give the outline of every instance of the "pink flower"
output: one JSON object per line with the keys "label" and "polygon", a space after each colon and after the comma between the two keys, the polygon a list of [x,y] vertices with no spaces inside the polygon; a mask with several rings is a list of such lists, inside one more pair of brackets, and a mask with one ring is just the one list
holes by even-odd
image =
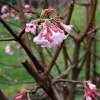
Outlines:
{"label": "pink flower", "polygon": [[7,44],[5,48],[5,53],[8,55],[13,55],[13,51],[12,50],[11,45]]}
{"label": "pink flower", "polygon": [[69,6],[74,3],[74,0],[67,0],[67,2],[68,6]]}
{"label": "pink flower", "polygon": [[31,23],[27,23],[26,25],[25,32],[30,32],[34,34],[35,34],[36,28],[36,24],[33,20]]}
{"label": "pink flower", "polygon": [[18,94],[17,95],[15,98],[15,100],[24,100],[25,94],[24,92],[21,92]]}
{"label": "pink flower", "polygon": [[62,22],[61,21],[60,17],[55,17],[55,19],[54,19],[64,30],[68,33],[70,33],[72,31],[72,27],[74,26],[71,25],[67,25]]}
{"label": "pink flower", "polygon": [[32,8],[29,4],[25,4],[24,7],[24,13],[32,13]]}
{"label": "pink flower", "polygon": [[87,81],[85,85],[85,94],[86,100],[95,100],[97,96],[100,96],[100,94],[97,92],[96,85],[93,84],[89,81]]}
{"label": "pink flower", "polygon": [[64,23],[60,22],[60,24],[68,34],[69,33],[72,31],[72,27],[74,26],[70,25],[65,25]]}
{"label": "pink flower", "polygon": [[1,17],[4,21],[8,21],[9,20],[8,17],[9,19],[9,14],[8,13],[4,13],[4,15],[3,13]]}
{"label": "pink flower", "polygon": [[59,46],[67,36],[63,33],[65,32],[59,28],[50,22],[51,21],[46,20],[43,24],[43,28],[42,29],[38,35],[38,36],[35,37],[33,41],[37,44],[38,44],[42,47],[50,47],[48,48]]}
{"label": "pink flower", "polygon": [[25,3],[24,8],[29,9],[30,7],[30,5],[29,4],[26,4]]}
{"label": "pink flower", "polygon": [[16,11],[13,9],[11,9],[10,14],[11,17],[15,18],[17,15]]}
{"label": "pink flower", "polygon": [[8,12],[8,6],[7,5],[3,5],[1,8],[1,13],[3,14]]}
{"label": "pink flower", "polygon": [[86,100],[92,100],[92,99],[89,95],[88,97],[87,95]]}

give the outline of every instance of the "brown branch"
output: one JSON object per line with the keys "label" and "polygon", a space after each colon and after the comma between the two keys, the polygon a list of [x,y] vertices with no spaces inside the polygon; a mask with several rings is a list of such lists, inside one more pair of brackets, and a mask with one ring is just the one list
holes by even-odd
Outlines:
{"label": "brown branch", "polygon": [[54,54],[50,62],[45,70],[44,74],[45,72],[45,74],[49,74],[49,73],[53,67],[54,64],[59,54],[62,47],[63,43],[60,45],[61,46],[56,49]]}
{"label": "brown branch", "polygon": [[[88,50],[90,50],[90,45],[92,42],[92,38],[89,42],[89,43],[86,49],[83,57],[83,61],[82,61],[81,65],[80,65],[78,70],[81,70],[82,68],[82,67],[87,59],[87,56],[88,52],[92,52]],[[82,45],[81,44],[81,46],[82,46]]]}
{"label": "brown branch", "polygon": [[100,60],[100,56],[96,55],[96,53],[92,52],[90,53],[95,56],[98,60]]}
{"label": "brown branch", "polygon": [[69,83],[71,83],[74,84],[72,83],[78,84],[82,84],[83,86],[84,81],[80,81],[72,80],[60,79],[58,79],[52,82],[54,83],[51,84],[55,84],[61,82],[67,83],[65,82]]}
{"label": "brown branch", "polygon": [[19,12],[19,11],[16,7],[12,5],[7,2],[7,5],[11,8],[18,12]]}
{"label": "brown branch", "polygon": [[90,35],[95,32],[99,30],[100,28],[100,26],[98,26],[96,27],[90,31],[89,30],[88,35]]}
{"label": "brown branch", "polygon": [[16,0],[19,12],[19,16],[22,28],[24,25],[25,27],[25,16],[24,15],[22,2],[21,0]]}
{"label": "brown branch", "polygon": [[18,37],[21,38],[25,31],[25,27],[18,33]]}
{"label": "brown branch", "polygon": [[[56,79],[65,78],[66,78],[66,77],[72,69],[74,66],[74,64],[72,65],[65,70],[61,75],[57,76],[54,80]],[[85,61],[85,54],[79,59],[78,64],[82,59],[82,57]],[[78,69],[78,73],[81,71],[82,67],[79,67]],[[80,66],[82,66],[81,64]]]}
{"label": "brown branch", "polygon": [[88,45],[86,52],[85,63],[85,79],[88,80],[90,79],[90,75],[91,69],[90,70],[91,60],[91,53],[90,53],[92,45],[93,42],[91,38],[87,38],[91,40],[92,41],[87,41],[89,42]]}
{"label": "brown branch", "polygon": [[79,60],[80,48],[80,44],[77,40],[75,43],[75,47],[73,56],[73,60],[72,64],[73,62],[72,75],[72,79],[77,80],[78,74],[78,64]]}
{"label": "brown branch", "polygon": [[67,69],[68,65],[68,57],[67,50],[65,45],[65,41],[63,44],[63,54],[64,58],[62,59],[64,59],[64,63],[65,67],[64,69]]}
{"label": "brown branch", "polygon": [[23,48],[26,52],[29,57],[35,65],[37,68],[38,69],[42,71],[44,71],[43,67],[42,67],[36,58],[27,47],[22,41],[13,31],[1,18],[0,16],[0,21],[9,32],[15,39]]}
{"label": "brown branch", "polygon": [[5,66],[7,66],[15,68],[21,68],[21,66],[13,64],[8,64],[1,62],[0,61],[0,65]]}
{"label": "brown branch", "polygon": [[63,72],[64,73],[60,75],[55,78],[54,80],[62,78],[66,78],[66,77],[72,69],[74,65],[69,67]]}
{"label": "brown branch", "polygon": [[[100,27],[98,26],[96,27],[95,28],[90,30],[87,35],[91,37],[96,40],[100,41],[100,36],[97,37],[92,35],[92,33],[96,32],[96,31],[100,30]],[[76,29],[75,32],[77,32],[78,33]],[[79,32],[79,29],[78,30]],[[77,39],[78,39],[78,38],[77,37]]]}
{"label": "brown branch", "polygon": [[[55,61],[54,63],[59,74],[61,74],[61,72],[59,68],[59,67]],[[50,57],[52,57],[52,55],[50,51],[49,51],[47,47],[46,50]]]}
{"label": "brown branch", "polygon": [[44,7],[45,9],[49,7],[49,5],[48,0],[44,0]]}
{"label": "brown branch", "polygon": [[12,82],[14,80],[12,79],[8,76],[2,73],[0,73],[0,77],[9,82]]}
{"label": "brown branch", "polygon": [[11,39],[13,38],[9,39],[1,39],[0,41],[14,41],[16,39]]}
{"label": "brown branch", "polygon": [[27,61],[26,61],[22,63],[27,71],[29,72],[29,74],[33,76],[40,86],[40,88],[41,86],[48,95],[49,96],[50,96],[52,100],[58,100],[56,96],[52,87],[51,80],[46,74],[44,77],[44,74],[41,74],[35,70],[33,66],[35,66],[31,64]]}
{"label": "brown branch", "polygon": [[13,85],[26,84],[33,84],[35,82],[33,81],[22,81],[12,80],[12,81],[0,82],[0,84],[5,85]]}
{"label": "brown branch", "polygon": [[100,36],[95,36],[91,35],[89,36],[98,41],[100,41]]}
{"label": "brown branch", "polygon": [[[53,67],[54,63],[58,57],[59,54],[61,50],[63,43],[60,45],[61,46],[57,48],[56,52],[55,52],[53,57],[52,58],[50,62],[45,70],[44,74],[45,73],[46,74],[50,73],[50,72]],[[74,4],[71,4],[69,7],[67,20],[66,21],[67,26],[70,22],[72,15],[72,13],[74,8]]]}
{"label": "brown branch", "polygon": [[88,22],[84,30],[80,39],[79,38],[79,42],[82,42],[85,37],[86,37],[89,30],[94,19],[96,11],[97,4],[97,0],[91,0],[91,5],[90,3],[91,9],[91,14]]}
{"label": "brown branch", "polygon": [[0,90],[0,100],[7,100],[7,99],[3,92]]}
{"label": "brown branch", "polygon": [[46,64],[44,55],[43,48],[39,47],[41,46],[36,46],[38,47],[38,50],[40,57],[39,57],[44,67],[46,67]]}
{"label": "brown branch", "polygon": [[[19,10],[19,17],[20,19],[22,29],[24,26],[25,28],[25,18],[23,10],[23,5],[21,0],[15,0],[17,1],[17,5]],[[30,49],[29,36],[28,32],[27,34],[26,32],[24,36],[25,36],[25,42],[26,46]],[[24,32],[23,31],[23,33],[24,33]]]}
{"label": "brown branch", "polygon": [[[79,75],[78,70],[79,72],[78,68],[79,62],[78,64],[79,59],[80,49],[80,42],[76,41],[75,40],[75,45],[73,57],[73,62],[72,75],[72,80],[77,80]],[[67,98],[70,100],[73,100],[75,96],[76,90],[75,91],[76,85],[77,84],[73,84],[71,87],[70,91],[69,89],[69,94]]]}
{"label": "brown branch", "polygon": [[[66,77],[75,65],[75,64],[70,63],[73,64],[65,70],[61,75],[57,76],[54,80],[62,78],[66,78]],[[78,63],[83,59],[81,58],[85,59],[85,53],[78,61]],[[81,70],[81,69],[79,66],[78,70],[78,74]]]}
{"label": "brown branch", "polygon": [[86,6],[84,7],[90,6],[90,3],[83,3],[75,2],[76,5],[81,6]]}
{"label": "brown branch", "polygon": [[[100,60],[100,56],[96,55],[96,52],[95,54],[92,50],[91,53],[91,54],[97,57],[98,60]],[[85,47],[81,45],[84,49],[85,49]],[[85,54],[82,56],[85,57]],[[94,38],[93,37],[93,39],[94,39]],[[85,58],[84,57],[84,59],[85,59]]]}
{"label": "brown branch", "polygon": [[[81,64],[78,69],[79,71],[78,72],[79,74],[82,69],[85,62],[85,60],[86,62],[88,58],[87,57],[88,52],[89,52],[97,58],[98,57],[100,56],[95,56],[97,55],[93,54],[93,52],[89,50],[90,48],[90,43],[94,42],[93,41],[92,39],[94,38],[90,39],[89,43],[86,49],[85,53],[83,57],[83,60]],[[89,72],[86,73],[89,74]],[[89,69],[88,71],[90,71]],[[82,46],[82,45],[81,44],[81,46]],[[88,76],[89,76],[89,75],[88,74]]]}
{"label": "brown branch", "polygon": [[[97,74],[96,70],[97,68],[96,64],[97,66],[96,61],[97,63],[97,57],[94,55],[92,55],[92,60],[93,58],[92,65],[92,69],[93,67],[92,72],[93,72],[92,75],[92,79],[95,84],[96,82],[96,78]],[[96,46],[96,40],[94,39],[93,41],[92,52],[96,54],[97,51]],[[95,35],[96,35],[96,34],[95,33]]]}

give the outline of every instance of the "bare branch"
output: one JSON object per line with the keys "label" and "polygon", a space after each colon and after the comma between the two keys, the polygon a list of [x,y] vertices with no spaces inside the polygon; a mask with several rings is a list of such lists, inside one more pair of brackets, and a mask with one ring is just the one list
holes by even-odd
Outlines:
{"label": "bare branch", "polygon": [[82,86],[84,81],[80,81],[72,80],[60,79],[58,79],[54,81],[53,80],[53,84],[60,83],[58,82],[62,82],[67,83],[65,82],[70,83],[71,83],[74,84],[72,83],[78,84],[82,84]]}
{"label": "bare branch", "polygon": [[44,70],[42,66],[40,64],[36,58],[27,47],[21,40],[13,31],[1,18],[0,16],[0,21],[9,32],[15,39],[19,44],[20,42],[20,44],[24,49],[29,57],[38,69],[42,71]]}
{"label": "bare branch", "polygon": [[80,42],[83,41],[83,40],[86,36],[90,28],[95,16],[97,4],[97,0],[91,0],[91,5],[90,3],[91,7],[91,14],[88,22],[84,30],[80,39],[79,40]]}
{"label": "bare branch", "polygon": [[7,100],[7,99],[3,92],[0,90],[0,99],[3,100]]}
{"label": "bare branch", "polygon": [[0,41],[14,41],[16,39],[11,39],[13,38],[9,39],[1,39]]}
{"label": "bare branch", "polygon": [[[43,73],[48,74],[50,72],[54,64],[54,63],[56,60],[61,50],[63,43],[60,45],[61,46],[57,48],[56,52],[55,52],[53,57],[52,58],[50,62],[45,70],[45,72]],[[74,7],[74,4],[71,4],[69,7],[68,16],[66,22],[66,24],[69,24],[71,19]]]}

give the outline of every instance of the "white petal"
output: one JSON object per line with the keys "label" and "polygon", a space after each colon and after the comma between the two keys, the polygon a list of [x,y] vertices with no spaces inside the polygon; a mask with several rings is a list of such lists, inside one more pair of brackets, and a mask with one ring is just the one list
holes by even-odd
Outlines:
{"label": "white petal", "polygon": [[13,53],[11,46],[9,45],[10,44],[6,45],[5,49],[5,53],[8,55],[12,55]]}
{"label": "white petal", "polygon": [[92,90],[96,90],[96,85],[92,84],[93,83],[88,83],[90,89]]}
{"label": "white petal", "polygon": [[90,96],[86,96],[86,100],[92,100],[92,98]]}

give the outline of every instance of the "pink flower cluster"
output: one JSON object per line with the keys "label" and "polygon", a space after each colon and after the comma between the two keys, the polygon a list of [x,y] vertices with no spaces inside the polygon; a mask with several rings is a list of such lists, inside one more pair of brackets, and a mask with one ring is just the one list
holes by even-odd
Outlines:
{"label": "pink flower cluster", "polygon": [[13,51],[11,45],[9,44],[7,44],[5,48],[5,53],[10,56],[13,55]]}
{"label": "pink flower cluster", "polygon": [[9,14],[7,13],[5,13],[1,15],[1,17],[4,21],[8,21],[9,20],[8,17],[9,19]]}
{"label": "pink flower cluster", "polygon": [[19,19],[19,18],[16,11],[12,8],[11,7],[10,11],[7,5],[3,5],[1,8],[1,11],[2,15],[1,16],[4,21],[9,21],[9,17],[11,17],[15,19],[15,20]]}
{"label": "pink flower cluster", "polygon": [[60,24],[68,34],[69,33],[71,32],[73,26],[71,25],[66,25],[61,22],[60,23]]}
{"label": "pink flower cluster", "polygon": [[26,100],[24,99],[25,97],[25,92],[23,92],[21,91],[20,93],[16,95],[15,100]]}
{"label": "pink flower cluster", "polygon": [[8,12],[8,6],[7,5],[3,5],[1,8],[1,13],[3,14]]}
{"label": "pink flower cluster", "polygon": [[[9,21],[10,16],[11,17],[15,19],[16,20],[20,19],[19,18],[18,13],[12,8],[9,9],[8,5],[4,4],[6,5],[2,5],[0,10],[1,10],[2,15],[1,16],[4,21]],[[32,13],[32,12],[34,8],[27,4],[25,4],[23,8],[24,16],[27,18],[31,18],[33,14]]]}
{"label": "pink flower cluster", "polygon": [[13,9],[11,9],[10,14],[11,17],[15,18],[17,15],[16,11]]}
{"label": "pink flower cluster", "polygon": [[85,94],[86,100],[96,100],[96,97],[99,96],[100,96],[100,94],[97,92],[96,85],[91,83],[91,81],[87,81],[85,84]]}
{"label": "pink flower cluster", "polygon": [[3,5],[1,8],[1,13],[2,13],[1,17],[4,21],[8,21],[9,14],[8,11],[8,6],[7,5]]}
{"label": "pink flower cluster", "polygon": [[32,10],[35,8],[32,8],[29,4],[25,4],[24,7],[23,11],[26,18],[31,18],[32,16]]}
{"label": "pink flower cluster", "polygon": [[[46,19],[42,24],[42,28],[40,32],[33,40],[34,42],[42,47],[49,47],[50,48],[59,46],[63,41],[65,39],[69,36],[67,35],[69,34],[65,35],[64,31],[57,26],[52,23],[48,20]],[[34,22],[30,22],[32,23],[26,24],[26,26],[25,31],[28,32],[34,33],[36,29],[36,24]],[[64,29],[67,33],[70,33],[72,29],[72,25],[66,25],[61,22],[60,24]]]}
{"label": "pink flower cluster", "polygon": [[30,33],[35,34],[36,30],[36,25],[37,25],[33,20],[31,23],[27,23],[26,25],[25,32],[32,32]]}
{"label": "pink flower cluster", "polygon": [[43,24],[43,28],[42,29],[38,35],[38,36],[35,37],[33,41],[37,44],[41,45],[41,47],[50,47],[48,48],[59,46],[66,37],[67,37],[64,33],[64,31],[59,28],[50,22],[51,21],[46,20]]}

